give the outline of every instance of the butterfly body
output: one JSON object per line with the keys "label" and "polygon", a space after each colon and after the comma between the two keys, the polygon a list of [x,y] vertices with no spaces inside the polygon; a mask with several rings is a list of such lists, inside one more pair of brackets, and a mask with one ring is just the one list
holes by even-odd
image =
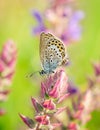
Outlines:
{"label": "butterfly body", "polygon": [[66,63],[68,58],[66,57],[65,52],[65,48],[62,42],[57,38],[50,33],[47,33],[47,34],[43,32],[42,32],[40,36],[40,56],[41,62],[43,69],[44,70],[40,71],[40,75],[49,74],[53,73],[57,67],[62,65]]}

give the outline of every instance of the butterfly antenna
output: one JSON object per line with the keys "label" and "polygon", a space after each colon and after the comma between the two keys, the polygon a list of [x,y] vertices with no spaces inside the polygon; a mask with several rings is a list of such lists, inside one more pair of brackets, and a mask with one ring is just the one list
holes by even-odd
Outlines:
{"label": "butterfly antenna", "polygon": [[41,72],[39,71],[35,71],[37,72],[30,73],[26,75],[26,78],[30,78],[34,76],[36,73]]}

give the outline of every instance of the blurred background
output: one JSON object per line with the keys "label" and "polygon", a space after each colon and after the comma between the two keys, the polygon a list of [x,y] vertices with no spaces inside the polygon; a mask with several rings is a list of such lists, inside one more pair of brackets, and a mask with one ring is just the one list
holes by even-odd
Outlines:
{"label": "blurred background", "polygon": [[[0,103],[0,107],[4,108],[6,110],[6,114],[2,116],[0,116],[0,130],[19,130],[25,127],[24,123],[23,123],[18,114],[21,113],[33,117],[33,111],[31,105],[31,96],[32,96],[36,97],[38,94],[41,81],[41,77],[36,78],[39,80],[33,80],[33,82],[26,78],[26,75],[31,72],[34,72],[41,69],[39,54],[39,36],[33,35],[32,32],[32,28],[36,25],[36,21],[33,17],[32,15],[32,11],[33,9],[37,9],[41,12],[47,8],[48,1],[46,0],[40,1],[42,0],[13,0],[0,0],[0,52],[2,49],[3,45],[7,40],[12,39],[15,43],[17,47],[18,54],[17,55],[17,63],[15,73],[11,87],[11,92],[8,97],[7,101],[3,103]],[[98,0],[78,0],[77,2],[79,3],[78,7],[84,12],[85,16],[81,24],[83,31],[81,35],[81,40],[78,41],[69,45],[66,45],[70,59],[70,65],[66,70],[66,71],[68,75],[74,82],[77,86],[84,90],[86,88],[87,82],[86,77],[89,75],[93,75],[93,70],[92,63],[100,60],[100,6],[100,1]],[[90,121],[89,122],[87,126],[92,130],[100,130],[99,119],[100,121],[100,112],[96,111],[92,113],[92,120]]]}

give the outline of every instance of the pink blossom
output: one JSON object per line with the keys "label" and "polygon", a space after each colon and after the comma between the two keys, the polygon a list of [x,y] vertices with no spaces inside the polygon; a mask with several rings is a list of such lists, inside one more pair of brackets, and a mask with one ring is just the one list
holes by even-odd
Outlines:
{"label": "pink blossom", "polygon": [[0,54],[0,101],[4,101],[6,100],[8,95],[10,91],[10,90],[9,86],[11,85],[13,76],[14,76],[16,63],[17,57],[17,49],[15,44],[12,40],[8,40],[4,45]]}
{"label": "pink blossom", "polygon": [[32,103],[37,113],[43,110],[43,108],[41,104],[34,98],[32,96],[31,101],[32,99]]}
{"label": "pink blossom", "polygon": [[41,124],[44,125],[49,125],[50,121],[49,120],[49,116],[45,115],[37,115],[39,116],[35,116],[35,120]]}
{"label": "pink blossom", "polygon": [[69,130],[78,130],[77,125],[76,123],[72,122],[70,124],[69,122],[68,129]]}
{"label": "pink blossom", "polygon": [[45,93],[49,96],[53,98],[55,98],[59,100],[61,98],[65,95],[68,94],[67,91],[68,87],[68,83],[66,82],[68,82],[68,78],[63,70],[61,70],[55,73],[55,74],[51,76],[43,83],[42,84],[42,93],[43,91],[42,96],[44,92]]}
{"label": "pink blossom", "polygon": [[51,100],[45,100],[42,104],[44,108],[51,110],[54,110],[56,107],[55,103]]}
{"label": "pink blossom", "polygon": [[5,65],[1,59],[0,60],[0,73],[4,71]]}
{"label": "pink blossom", "polygon": [[97,76],[99,76],[100,74],[100,62],[97,62],[93,64],[94,69],[96,77]]}
{"label": "pink blossom", "polygon": [[9,65],[13,63],[14,63],[16,57],[17,51],[15,44],[12,40],[8,40],[4,45],[1,55],[1,59],[3,60]]}
{"label": "pink blossom", "polygon": [[33,128],[34,126],[34,121],[31,119],[23,115],[19,114],[19,115],[24,122],[29,128]]}
{"label": "pink blossom", "polygon": [[4,91],[0,91],[0,101],[6,101],[7,97],[10,92],[10,90],[2,90]]}

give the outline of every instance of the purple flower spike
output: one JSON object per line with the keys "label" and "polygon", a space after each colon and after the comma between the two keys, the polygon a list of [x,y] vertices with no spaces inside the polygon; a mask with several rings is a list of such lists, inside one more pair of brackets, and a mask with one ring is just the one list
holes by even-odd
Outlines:
{"label": "purple flower spike", "polygon": [[38,26],[33,28],[32,31],[33,34],[35,35],[39,34],[43,31],[45,31],[45,29],[44,25],[40,24]]}
{"label": "purple flower spike", "polygon": [[68,30],[66,36],[67,34],[68,39],[77,40],[79,40],[81,35],[82,29],[80,25],[76,22],[76,23],[73,21],[72,20],[69,24]]}
{"label": "purple flower spike", "polygon": [[76,22],[74,21],[78,22],[83,19],[84,19],[85,16],[83,11],[79,10],[81,11],[78,11],[74,12],[74,13],[72,17],[73,21]]}
{"label": "purple flower spike", "polygon": [[38,24],[35,28],[34,26],[32,30],[33,34],[40,34],[41,32],[46,30],[42,16],[43,15],[39,14],[41,13],[35,10],[32,12],[33,17],[36,19],[36,20]]}
{"label": "purple flower spike", "polygon": [[[49,32],[48,31],[53,33],[58,37],[66,44],[72,43],[80,40],[82,32],[82,28],[80,24],[81,20],[83,20],[85,16],[83,11],[79,10],[75,10],[76,6],[76,1],[74,0],[49,0],[49,4],[48,2],[49,8],[46,8],[44,12],[41,13],[36,10],[33,11],[33,15],[37,21],[38,25],[33,28],[33,34],[37,35],[41,34],[39,33],[43,31]],[[47,23],[49,24],[44,24]],[[75,5],[75,9],[74,7]]]}
{"label": "purple flower spike", "polygon": [[[84,13],[81,11],[76,11],[72,16],[69,21],[67,33],[66,31],[65,35],[67,35],[68,39],[69,39],[76,40],[74,41],[80,40],[81,35],[82,31],[82,28],[79,24],[79,23],[84,17]],[[63,38],[65,37],[66,38],[64,35]]]}

